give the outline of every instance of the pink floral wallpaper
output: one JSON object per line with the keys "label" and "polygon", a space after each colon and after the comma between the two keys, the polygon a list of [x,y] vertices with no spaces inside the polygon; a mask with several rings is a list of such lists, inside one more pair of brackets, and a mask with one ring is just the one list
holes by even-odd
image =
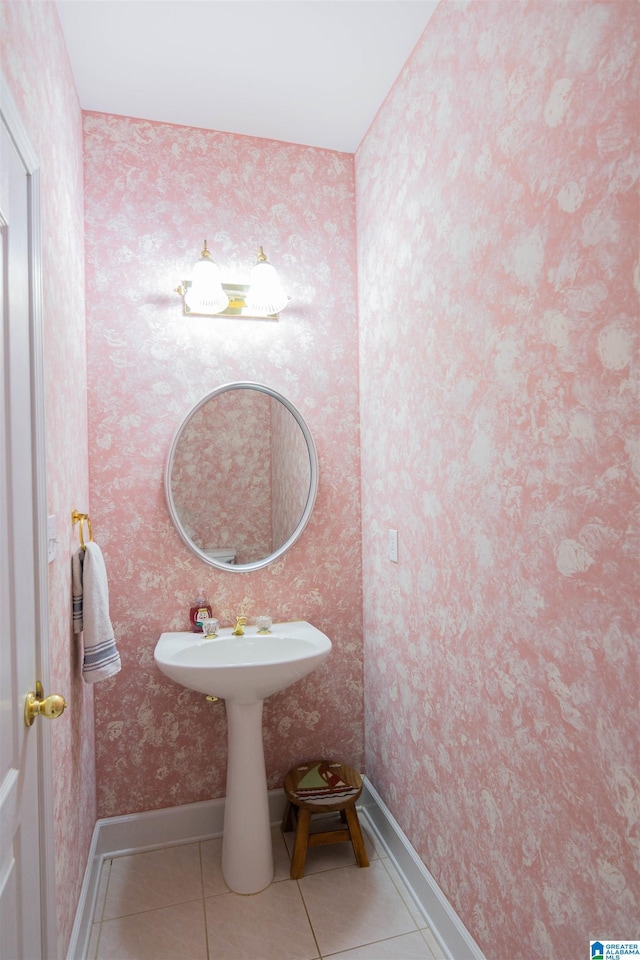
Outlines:
{"label": "pink floral wallpaper", "polygon": [[275,550],[285,543],[294,532],[303,515],[310,494],[311,472],[309,451],[304,435],[292,413],[279,401],[272,397],[271,402],[271,426],[272,526],[272,544]]}
{"label": "pink floral wallpaper", "polygon": [[0,65],[40,163],[43,261],[43,313],[44,317],[48,512],[57,516],[57,557],[49,566],[51,692],[63,693],[70,706],[52,726],[54,782],[52,788],[55,822],[56,880],[59,957],[65,956],[74,918],[96,814],[92,692],[81,679],[81,661],[71,628],[71,556],[77,545],[77,532],[71,526],[72,509],[90,510],[88,477],[84,279],[82,155],[82,117],[55,7],[52,3],[0,1]]}
{"label": "pink floral wallpaper", "polygon": [[[216,617],[227,624],[237,615],[309,620],[333,639],[333,655],[317,672],[265,703],[264,735],[269,786],[279,786],[289,766],[313,755],[336,755],[360,768],[363,763],[363,681],[355,225],[353,157],[328,151],[191,128],[90,113],[84,122],[90,459],[94,535],[104,550],[112,597],[111,612],[123,664],[121,673],[96,688],[96,743],[99,816],[108,816],[224,796],[226,767],[225,708],[172,683],[155,668],[152,651],[161,631],[187,628],[190,601],[197,587],[204,586]],[[287,397],[302,411],[319,448],[320,484],[315,512],[302,538],[276,563],[254,574],[214,571],[189,553],[171,524],[164,500],[163,471],[172,435],[189,407],[216,386],[236,380],[262,381]],[[248,273],[260,243],[280,273],[292,300],[277,323],[242,319],[184,317],[174,288],[191,270],[204,239],[224,271]]]}
{"label": "pink floral wallpaper", "polygon": [[237,563],[247,563],[264,557],[272,552],[271,510],[271,417],[270,398],[257,391],[244,389],[225,392],[209,399],[190,419],[180,437],[171,471],[174,507],[188,535],[200,549],[233,549]]}
{"label": "pink floral wallpaper", "polygon": [[[270,787],[278,785],[288,766],[313,753],[334,753],[363,770],[363,718],[366,724],[366,771],[485,954],[505,959],[535,955],[571,960],[593,935],[638,936],[638,514],[639,436],[638,411],[638,9],[635,2],[442,2],[356,155],[345,154],[99,114],[85,116],[86,224],[82,224],[82,119],[53,3],[0,1],[0,60],[42,165],[49,511],[58,515],[58,557],[49,567],[53,683],[72,705],[54,727],[59,954],[65,955],[96,812],[92,699],[95,693],[100,817],[223,795],[226,759],[224,709],[170,683],[153,666],[153,646],[161,630],[186,628],[192,592],[203,584],[219,619],[270,613],[276,619],[306,618],[331,635],[335,650],[322,670],[266,703],[264,731]],[[252,575],[214,572],[190,555],[169,522],[161,484],[172,433],[188,408],[215,385],[248,378],[268,383],[293,400],[311,425],[321,461],[317,508],[303,537],[280,562]],[[92,691],[82,683],[70,625],[70,557],[77,534],[66,521],[74,507],[89,509],[110,573],[113,618],[124,670]],[[183,317],[173,289],[188,273],[205,236],[221,265],[247,273],[260,243],[280,270],[293,300],[278,323]],[[87,426],[82,245],[86,228],[89,422]],[[387,529],[399,530],[399,563],[387,560]],[[359,424],[362,432],[362,543],[360,531]],[[356,316],[356,194],[360,325]],[[367,700],[363,715],[363,654]]]}
{"label": "pink floral wallpaper", "polygon": [[[638,720],[639,652],[638,480],[639,476],[638,317],[639,267],[638,8],[636,2],[442,2],[356,155],[361,395],[367,773],[487,957],[583,957],[590,938],[639,936],[638,815],[640,797]],[[399,530],[399,563],[387,559],[387,528]]]}

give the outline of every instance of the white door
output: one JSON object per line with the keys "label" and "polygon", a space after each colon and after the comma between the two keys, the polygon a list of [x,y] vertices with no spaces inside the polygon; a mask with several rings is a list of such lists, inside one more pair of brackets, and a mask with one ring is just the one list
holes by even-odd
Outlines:
{"label": "white door", "polygon": [[0,308],[2,317],[0,337],[0,960],[37,960],[43,955],[51,920],[43,911],[47,898],[41,895],[50,874],[40,858],[42,849],[50,848],[49,836],[43,830],[41,811],[42,791],[42,718],[30,727],[25,724],[25,699],[36,687],[42,619],[38,608],[43,602],[42,583],[48,570],[42,571],[41,498],[36,460],[41,456],[35,433],[37,392],[34,371],[33,194],[25,165],[7,129],[5,112],[0,114]]}

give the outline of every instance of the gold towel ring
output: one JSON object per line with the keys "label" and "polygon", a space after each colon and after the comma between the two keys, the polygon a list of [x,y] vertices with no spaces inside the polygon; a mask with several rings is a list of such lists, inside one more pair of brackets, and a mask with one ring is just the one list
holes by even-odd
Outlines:
{"label": "gold towel ring", "polygon": [[73,510],[72,515],[72,520],[74,527],[76,523],[80,523],[79,532],[79,537],[81,548],[86,551],[86,546],[83,533],[83,522],[86,521],[89,535],[89,542],[93,542],[91,522],[88,514]]}

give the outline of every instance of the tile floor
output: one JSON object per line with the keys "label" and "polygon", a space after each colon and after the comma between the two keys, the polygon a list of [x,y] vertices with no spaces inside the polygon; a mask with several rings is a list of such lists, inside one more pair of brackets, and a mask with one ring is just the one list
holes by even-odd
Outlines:
{"label": "tile floor", "polygon": [[[371,867],[364,869],[357,868],[350,843],[312,847],[308,852],[304,877],[297,881],[288,878],[293,834],[282,835],[278,826],[273,828],[275,880],[267,889],[254,896],[241,896],[228,891],[220,871],[221,839],[185,844],[104,861],[87,960],[320,960],[441,960],[443,954],[392,864],[363,825]],[[313,818],[318,830],[323,818]]]}

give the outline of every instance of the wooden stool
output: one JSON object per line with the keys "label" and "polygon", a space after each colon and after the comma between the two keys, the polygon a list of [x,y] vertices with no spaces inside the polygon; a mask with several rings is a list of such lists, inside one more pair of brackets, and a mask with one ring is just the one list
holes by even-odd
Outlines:
{"label": "wooden stool", "polygon": [[[329,761],[311,761],[289,771],[284,780],[284,789],[287,800],[282,823],[282,832],[296,828],[290,875],[294,880],[303,876],[306,856],[308,846],[351,841],[358,867],[368,867],[369,863],[355,805],[362,791],[362,781],[358,772],[346,765]],[[347,828],[309,834],[311,815],[338,811]]]}

